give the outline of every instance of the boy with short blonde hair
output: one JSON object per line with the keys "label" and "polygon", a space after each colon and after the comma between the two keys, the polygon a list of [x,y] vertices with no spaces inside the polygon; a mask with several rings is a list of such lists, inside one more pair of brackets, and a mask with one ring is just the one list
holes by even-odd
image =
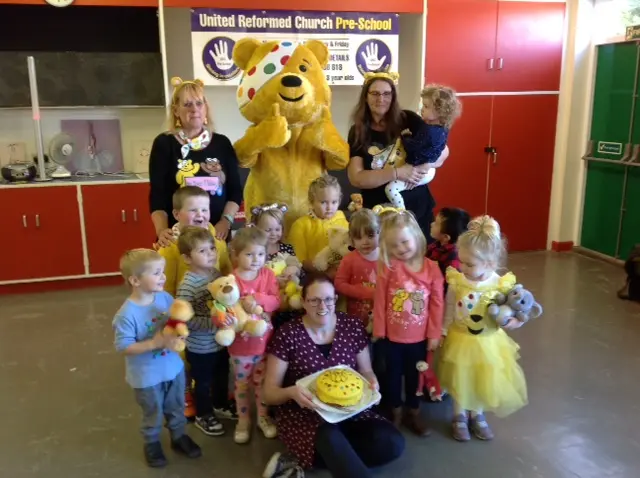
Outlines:
{"label": "boy with short blonde hair", "polygon": [[125,354],[126,372],[126,381],[134,389],[136,400],[142,410],[143,415],[141,431],[144,439],[144,453],[148,466],[161,467],[167,464],[160,442],[161,427],[164,419],[171,436],[171,448],[194,459],[201,455],[201,450],[185,432],[184,401],[183,396],[185,385],[184,364],[175,350],[179,338],[161,333],[174,299],[162,289],[165,283],[164,260],[158,252],[148,249],[135,249],[125,253],[120,262],[121,274],[131,289],[130,295],[115,315],[113,322],[116,350]]}
{"label": "boy with short blonde hair", "polygon": [[[210,196],[208,192],[198,186],[185,186],[177,190],[173,196],[173,214],[178,222],[173,227],[174,237],[176,241],[168,246],[159,249],[158,251],[166,261],[165,273],[167,277],[164,290],[175,296],[178,285],[182,282],[184,275],[189,268],[178,248],[177,240],[185,226],[195,226],[209,231],[211,236],[215,238],[215,228],[209,223],[210,217]],[[226,242],[214,238],[217,254],[216,268],[224,274],[230,273],[232,269],[228,254]]]}

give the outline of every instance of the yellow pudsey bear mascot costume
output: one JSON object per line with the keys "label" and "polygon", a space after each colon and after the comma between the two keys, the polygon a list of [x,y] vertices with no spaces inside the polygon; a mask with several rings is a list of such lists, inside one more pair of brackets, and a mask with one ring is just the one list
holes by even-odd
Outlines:
{"label": "yellow pudsey bear mascot costume", "polygon": [[289,209],[285,219],[285,232],[294,220],[308,212],[308,188],[311,182],[328,170],[341,170],[347,166],[349,159],[349,147],[332,122],[330,111],[331,93],[323,68],[328,64],[329,54],[327,46],[321,41],[311,40],[299,45],[289,41],[274,41],[262,42],[253,38],[244,38],[237,42],[233,51],[233,61],[244,72],[236,94],[240,113],[252,124],[234,146],[241,167],[251,169],[244,191],[245,211],[251,211],[255,206],[265,203],[285,203]]}

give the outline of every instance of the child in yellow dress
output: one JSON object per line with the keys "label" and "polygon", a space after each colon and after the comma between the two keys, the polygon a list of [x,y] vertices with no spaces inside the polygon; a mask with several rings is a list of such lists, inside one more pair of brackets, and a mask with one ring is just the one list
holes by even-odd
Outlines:
{"label": "child in yellow dress", "polygon": [[[517,362],[519,346],[485,314],[488,306],[499,292],[506,295],[516,284],[516,277],[510,272],[501,277],[496,272],[506,255],[506,248],[497,222],[487,215],[473,219],[469,224],[468,230],[459,237],[458,243],[461,272],[449,267],[445,275],[449,286],[446,299],[446,309],[443,330],[444,340],[437,374],[441,384],[454,399],[453,437],[459,441],[469,441],[471,432],[480,440],[491,440],[494,436],[484,416],[486,410],[502,417],[511,414],[527,404],[527,391],[524,373]],[[519,327],[521,323],[512,317],[503,328],[512,329]]]}
{"label": "child in yellow dress", "polygon": [[[293,246],[296,255],[306,271],[314,271],[313,262],[319,252],[327,246],[329,241],[328,236],[330,228],[340,228],[345,230],[345,237],[348,237],[349,224],[343,212],[338,209],[342,199],[342,191],[337,178],[329,175],[323,175],[313,181],[309,187],[308,198],[311,207],[308,215],[298,218],[293,224],[288,236],[289,241]],[[338,263],[330,263],[326,273],[333,279],[337,270]]]}

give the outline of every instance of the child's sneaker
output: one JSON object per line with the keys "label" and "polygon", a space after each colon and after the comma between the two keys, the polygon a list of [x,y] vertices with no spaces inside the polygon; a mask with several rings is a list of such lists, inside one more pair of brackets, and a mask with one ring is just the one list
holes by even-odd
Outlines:
{"label": "child's sneaker", "polygon": [[238,418],[235,399],[234,401],[230,401],[228,405],[224,407],[220,408],[215,408],[214,411],[215,416],[219,419],[223,419],[238,420]]}
{"label": "child's sneaker", "polygon": [[270,459],[263,473],[263,478],[304,478],[304,471],[295,460],[277,452]]}
{"label": "child's sneaker", "polygon": [[167,462],[166,458],[163,452],[160,442],[155,442],[151,443],[146,443],[144,446],[144,451],[145,459],[149,467],[158,468],[166,466]]}
{"label": "child's sneaker", "polygon": [[202,453],[200,448],[188,435],[184,434],[176,440],[172,442],[171,446],[173,450],[177,452],[185,455],[190,458],[196,458],[200,457]]}
{"label": "child's sneaker", "polygon": [[263,433],[266,438],[271,439],[277,437],[277,429],[275,425],[270,418],[265,416],[266,417],[259,417],[258,422],[258,426]]}
{"label": "child's sneaker", "polygon": [[195,426],[199,429],[205,434],[209,436],[218,436],[223,435],[225,431],[222,424],[212,415],[207,415],[202,417],[195,417]]}
{"label": "child's sneaker", "polygon": [[452,433],[453,437],[456,441],[465,442],[469,441],[471,439],[470,435],[468,419],[467,415],[459,414],[454,417],[452,424]]}
{"label": "child's sneaker", "polygon": [[235,429],[234,435],[234,439],[235,443],[240,444],[244,444],[248,442],[250,438],[250,432],[251,424],[248,420],[246,421],[243,420],[238,422]]}
{"label": "child's sneaker", "polygon": [[485,418],[483,414],[479,414],[470,418],[470,425],[471,429],[476,437],[481,440],[488,441],[493,439],[494,435]]}

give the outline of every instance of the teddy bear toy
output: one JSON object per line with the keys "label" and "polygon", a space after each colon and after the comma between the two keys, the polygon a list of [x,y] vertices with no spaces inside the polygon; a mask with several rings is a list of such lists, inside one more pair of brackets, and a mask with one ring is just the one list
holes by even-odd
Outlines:
{"label": "teddy bear toy", "polygon": [[432,401],[442,401],[442,393],[440,385],[433,368],[433,352],[429,351],[427,354],[426,361],[419,361],[416,365],[416,367],[419,372],[419,382],[416,396],[423,396],[424,394],[423,390],[426,390],[429,396]]}
{"label": "teddy bear toy", "polygon": [[[261,316],[263,310],[261,306],[254,304],[249,312],[240,302],[240,292],[235,278],[232,274],[217,278],[207,287],[213,298],[212,321],[219,328],[215,336],[216,342],[223,346],[228,346],[232,344],[238,334],[246,334],[253,337],[261,337],[268,331],[268,323]],[[228,319],[231,319],[231,325],[228,324]]]}
{"label": "teddy bear toy", "polygon": [[293,279],[287,282],[283,291],[282,298],[282,302],[288,306],[291,309],[297,310],[302,309],[302,288],[299,284],[299,280],[296,276]]}
{"label": "teddy bear toy", "polygon": [[500,326],[504,326],[511,317],[514,317],[521,322],[525,323],[542,315],[543,310],[541,305],[535,301],[533,294],[520,284],[516,284],[506,295],[500,293],[494,298],[494,303],[490,304],[487,310],[487,315]]}
{"label": "teddy bear toy", "polygon": [[350,195],[350,197],[351,201],[348,206],[348,210],[351,212],[355,212],[363,208],[363,198],[361,194],[357,193],[354,193]]}
{"label": "teddy bear toy", "polygon": [[317,254],[313,261],[313,266],[319,271],[326,271],[329,269],[338,265],[344,256],[348,255],[350,241],[348,229],[340,227],[331,227],[328,232],[328,236],[329,244]]}
{"label": "teddy bear toy", "polygon": [[283,306],[293,309],[298,309],[302,308],[301,290],[300,284],[300,274],[302,269],[302,265],[298,259],[292,255],[284,253],[278,253],[275,257],[265,265],[272,270],[276,276],[280,287],[281,295],[281,301]]}
{"label": "teddy bear toy", "polygon": [[[190,303],[184,300],[179,299],[175,299],[169,310],[169,317],[163,329],[163,335],[174,335],[180,338],[185,339],[189,334],[187,323],[194,315],[194,311]],[[173,351],[182,352],[185,348],[185,340],[181,340],[176,343]]]}

